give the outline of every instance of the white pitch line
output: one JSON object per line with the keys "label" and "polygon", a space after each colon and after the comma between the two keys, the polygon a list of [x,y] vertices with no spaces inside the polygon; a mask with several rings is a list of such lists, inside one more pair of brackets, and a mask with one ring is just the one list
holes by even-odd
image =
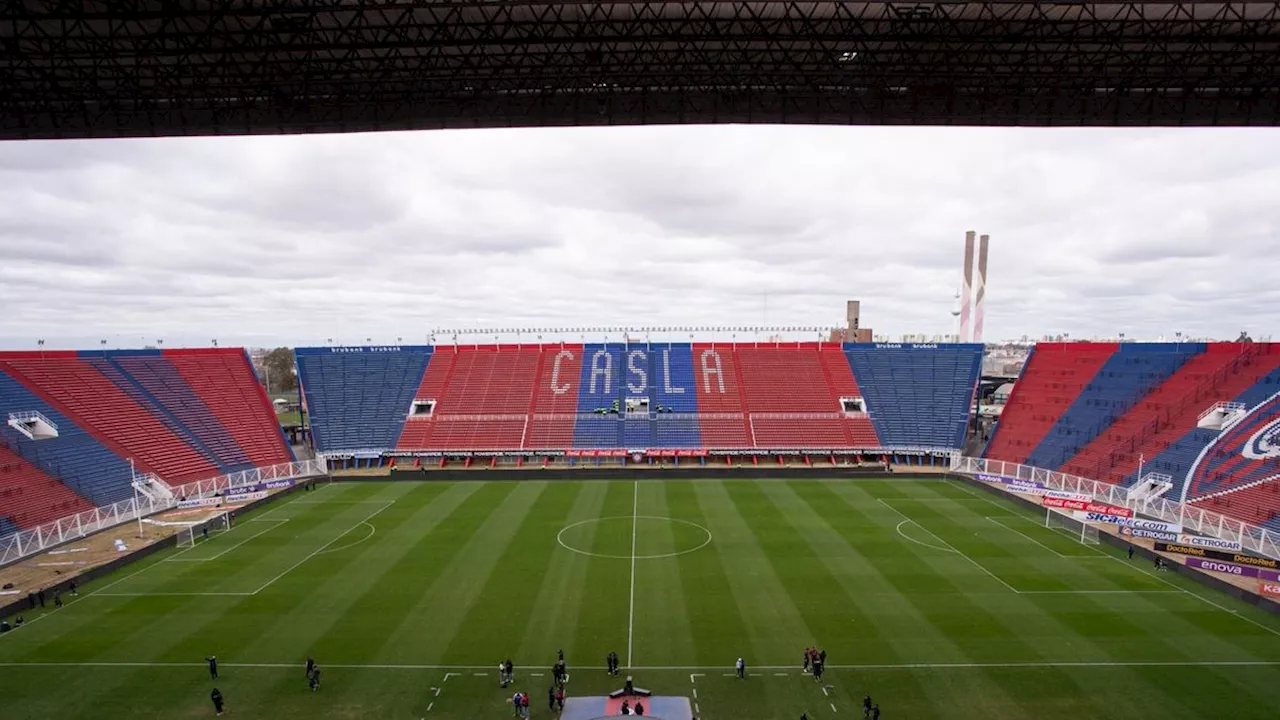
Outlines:
{"label": "white pitch line", "polygon": [[264,529],[236,543],[213,556],[206,558],[197,558],[191,559],[185,558],[179,559],[176,555],[161,562],[205,562],[214,560],[237,548],[255,538],[272,530],[277,529],[281,525],[288,522],[288,518],[283,519],[257,520],[257,522],[266,522],[275,523],[275,525]]}
{"label": "white pitch line", "polygon": [[1014,588],[1005,581],[966,554],[960,551],[935,533],[929,530],[919,523],[887,503],[882,499],[877,498],[878,501],[905,519],[914,523],[936,538],[940,542],[947,546],[949,549],[962,557],[996,581],[1015,594],[1022,594],[1021,591]]}
{"label": "white pitch line", "polygon": [[634,613],[635,570],[636,556],[638,499],[638,480],[634,481],[632,526],[633,528],[631,549],[630,590],[630,601],[628,625],[628,638],[627,665],[629,669],[632,664]]}
{"label": "white pitch line", "polygon": [[287,574],[308,560],[317,555],[346,535],[357,527],[367,522],[377,515],[393,505],[395,500],[387,502],[377,510],[366,517],[302,559],[264,584],[250,594],[256,595]]}
{"label": "white pitch line", "polygon": [[[1280,660],[1208,660],[1204,661],[1180,660],[1176,661],[1051,661],[1025,662],[860,664],[843,665],[826,665],[827,669],[848,670],[954,669],[1009,669],[1138,667],[1280,667]],[[207,667],[205,662],[0,662],[0,667],[142,667],[168,668]],[[458,666],[395,664],[354,664],[326,663],[325,667],[346,669],[431,670],[478,670],[485,666]],[[221,667],[297,669],[297,662],[277,663],[243,663],[219,662]],[[639,666],[631,669],[638,671],[668,671],[713,670],[719,668],[708,666]],[[789,665],[755,666],[757,670],[776,670],[794,668],[793,663]],[[582,670],[606,670],[604,666],[578,668]],[[475,672],[476,677],[488,677],[489,673]],[[735,673],[723,673],[727,677],[735,677]],[[449,673],[457,676],[463,673]]]}
{"label": "white pitch line", "polygon": [[830,703],[830,706],[833,713],[838,712],[836,707],[834,703]]}
{"label": "white pitch line", "polygon": [[432,710],[434,703],[434,702],[429,703],[429,704],[426,712],[430,712]]}
{"label": "white pitch line", "polygon": [[1223,611],[1235,616],[1272,634],[1280,636],[1280,631],[1246,616],[1237,611],[1233,610],[1199,594],[1177,585],[1146,570],[1135,566],[1117,557],[1111,557],[1117,562],[1121,563],[1155,579],[1173,588],[1177,591],[1191,596]]}
{"label": "white pitch line", "polygon": [[1016,533],[1040,547],[1056,555],[1061,558],[1065,558],[1076,557],[1066,555],[1057,550],[1049,547],[1027,534],[1002,522],[997,518],[988,516],[986,519],[1012,532]]}
{"label": "white pitch line", "polygon": [[697,688],[693,688],[693,696],[695,700],[698,699]]}

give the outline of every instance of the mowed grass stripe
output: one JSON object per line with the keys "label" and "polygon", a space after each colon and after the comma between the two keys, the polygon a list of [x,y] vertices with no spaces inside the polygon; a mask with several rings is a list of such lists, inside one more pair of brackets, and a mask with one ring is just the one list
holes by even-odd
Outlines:
{"label": "mowed grass stripe", "polygon": [[[697,488],[708,523],[718,540],[715,544],[721,556],[733,594],[749,632],[744,638],[728,638],[723,650],[729,656],[743,655],[751,664],[779,664],[795,658],[796,646],[806,645],[816,637],[796,603],[807,602],[804,596],[794,597],[781,577],[755,529],[745,517],[767,512],[758,493],[752,491],[755,485],[746,483],[701,484]],[[741,650],[733,651],[735,645],[743,646]]]}
{"label": "mowed grass stripe", "polygon": [[[668,521],[646,519],[638,521],[637,554],[641,556],[673,555],[638,560],[635,567],[636,577],[633,655],[633,665],[671,665],[694,657],[694,633],[680,579],[679,553],[692,549],[701,542],[693,528]],[[688,520],[682,508],[673,506],[666,493],[672,483],[645,481],[638,484],[638,515]],[[705,547],[694,552],[700,553],[710,551]]]}
{"label": "mowed grass stripe", "polygon": [[[726,555],[731,552],[731,539],[727,533],[718,533],[704,506],[714,500],[696,490],[709,482],[689,483],[670,482],[665,484],[665,499],[672,516],[686,519],[708,528],[713,534],[712,542],[702,550],[674,557],[677,582],[669,591],[683,596],[693,649],[689,664],[729,666],[737,657],[727,657],[729,648],[741,644],[750,634],[747,622],[735,597],[725,562]],[[666,632],[664,628],[644,627],[645,632]],[[641,662],[656,664],[646,656]]]}
{"label": "mowed grass stripe", "polygon": [[[1204,618],[1203,608],[1209,607],[1182,593],[1161,593],[1065,594],[1021,595],[1021,599],[1030,602],[1076,634],[1072,646],[1083,656],[1101,661],[1135,659],[1178,660],[1201,660],[1215,658],[1227,660],[1264,659],[1252,654],[1247,640],[1259,641],[1258,632],[1226,613],[1219,613],[1216,620],[1235,624],[1237,631],[1248,627],[1252,632],[1245,636],[1246,643],[1239,642],[1240,637],[1229,632],[1207,632],[1178,618],[1179,612],[1191,603],[1199,610],[1197,617]],[[1118,550],[1102,545],[1098,550],[1106,556],[1088,560],[1039,557],[1043,572],[1061,572],[1061,566],[1075,564],[1092,573],[1104,567],[1114,574],[1142,576],[1148,587],[1170,588],[1136,564],[1121,560]],[[1116,674],[1131,677],[1130,683],[1135,686],[1143,684],[1142,675],[1129,668],[1121,668]],[[965,505],[965,511],[999,510],[999,505]],[[1127,587],[1145,587],[1126,577],[1120,584]],[[1097,587],[1098,580],[1086,582],[1086,587]],[[960,512],[950,518],[959,522]]]}
{"label": "mowed grass stripe", "polygon": [[[246,642],[253,632],[249,626],[271,623],[270,616],[263,614],[256,616],[244,613],[244,603],[252,598],[154,596],[129,599],[124,605],[145,614],[144,628],[132,630],[128,643],[121,643],[117,650],[100,653],[99,657],[110,658],[123,654],[132,655],[144,654],[153,660],[177,656],[188,657],[180,646],[192,644],[195,636],[214,634],[227,647],[235,647]],[[128,672],[112,674],[109,681],[103,681],[81,689],[79,699],[92,707],[110,704],[110,698],[129,694],[131,689],[147,685],[151,674],[144,668],[131,668]],[[340,536],[347,526],[333,527],[330,538]],[[190,652],[194,657],[202,658],[217,651],[202,649],[201,653]],[[304,547],[297,550],[297,554],[303,557],[311,550]],[[118,607],[109,612],[108,616],[118,616],[122,609]],[[195,640],[194,644],[210,647],[214,644]],[[252,563],[253,554],[246,553],[246,562]],[[401,494],[405,490],[399,489],[395,494]],[[107,597],[106,602],[115,600]]]}
{"label": "mowed grass stripe", "polygon": [[[495,561],[492,571],[458,623],[453,640],[442,657],[448,664],[481,664],[487,661],[498,662],[493,652],[482,653],[479,648],[507,648],[505,655],[515,655],[518,641],[523,638],[531,622],[545,622],[544,618],[532,618],[533,599],[540,588],[553,555],[560,547],[556,540],[557,533],[566,524],[580,486],[555,482],[537,484],[538,495],[525,499],[528,504],[515,524],[502,552]],[[548,653],[542,653],[542,660],[549,668],[555,657]],[[502,540],[495,537],[495,544]]]}
{"label": "mowed grass stripe", "polygon": [[[1123,650],[1126,658],[1141,659],[1178,657],[1181,653],[1189,659],[1204,660],[1275,659],[1280,651],[1278,638],[1245,618],[1253,619],[1268,627],[1279,625],[1273,615],[1261,612],[1230,597],[1206,590],[1193,581],[1170,573],[1156,573],[1147,567],[1146,561],[1125,559],[1121,550],[1102,544],[1096,548],[1107,557],[1078,563],[1088,570],[1131,576],[1137,580],[1125,579],[1121,586],[1144,591],[1140,593],[1091,596],[1087,594],[1059,596],[1026,595],[1041,606],[1062,608],[1081,635],[1113,644],[1113,653]],[[988,498],[981,495],[983,491],[961,486],[966,494],[986,502],[972,509],[997,512],[1006,509],[1028,522],[1037,520],[1030,511],[998,496]],[[1098,622],[1098,616],[1081,612],[1081,606],[1092,604],[1098,613],[1122,618],[1129,626]],[[1201,599],[1206,595],[1215,595],[1212,604]]]}
{"label": "mowed grass stripe", "polygon": [[[260,640],[295,609],[312,601],[317,587],[326,578],[341,573],[351,560],[335,555],[328,556],[313,554],[327,545],[337,544],[370,515],[381,510],[379,516],[389,513],[397,500],[413,489],[409,486],[381,486],[371,497],[376,503],[342,506],[353,511],[332,516],[324,532],[306,535],[307,544],[297,547],[297,555],[285,569],[270,568],[271,576],[258,579],[262,592],[254,596],[235,597],[195,598],[207,612],[171,611],[160,616],[147,628],[145,639],[149,656],[159,660],[178,661],[217,655],[223,659],[260,657],[263,651],[278,653],[278,649],[263,645]],[[232,553],[251,564],[257,554],[251,551],[242,553],[238,549]],[[306,506],[323,510],[323,506]],[[162,596],[156,600],[170,600]]]}
{"label": "mowed grass stripe", "polygon": [[[1053,639],[1062,636],[1065,628],[1054,616],[1038,609],[991,578],[986,577],[988,592],[983,594],[980,604],[970,592],[956,593],[940,604],[938,597],[907,592],[903,595],[912,602],[974,662],[991,662],[1012,657],[1034,661],[1051,659],[1059,649]],[[983,693],[975,710],[977,714],[994,713],[1020,690],[1009,682],[1006,674],[997,669],[988,668],[979,673],[1000,690],[999,694]],[[924,486],[896,489],[916,497],[929,497],[940,502],[916,503],[922,517],[929,518],[934,513],[950,513],[956,504]],[[952,567],[947,570],[935,563],[935,570],[943,578],[955,578],[957,573],[986,576],[983,572],[954,553],[945,556]],[[1046,668],[1043,675],[1058,683],[1073,684],[1070,676],[1055,668]],[[882,522],[892,522],[902,514],[885,509]],[[934,553],[933,550],[909,543],[912,552]],[[852,488],[850,495],[867,494],[864,488]],[[896,498],[899,504],[909,503],[906,499]]]}
{"label": "mowed grass stripe", "polygon": [[[578,626],[572,651],[575,665],[598,665],[606,653],[614,650],[625,664],[630,595],[631,519],[635,492],[633,482],[606,482],[605,496],[596,525],[589,548],[580,548],[594,553],[621,557],[590,557],[581,602],[582,611],[577,620]],[[579,535],[577,543],[584,542]]]}
{"label": "mowed grass stripe", "polygon": [[[443,569],[430,577],[431,583],[418,596],[405,597],[411,608],[394,627],[381,649],[380,657],[412,658],[422,664],[441,664],[446,650],[458,631],[463,617],[477,597],[532,503],[545,487],[545,483],[488,483],[466,503],[468,529],[460,526],[457,536],[430,549],[449,560]],[[397,592],[393,579],[384,575],[387,592]]]}
{"label": "mowed grass stripe", "polygon": [[[96,589],[85,589],[86,596],[58,616],[44,623],[50,631],[27,637],[33,641],[38,637],[48,645],[49,650],[66,659],[68,648],[59,641],[73,635],[72,657],[85,660],[118,659],[136,644],[150,649],[160,639],[179,637],[192,631],[193,623],[182,619],[189,615],[198,621],[210,616],[219,616],[234,605],[235,596],[138,596],[124,597],[92,595]],[[244,554],[245,576],[240,576],[255,588],[286,566],[280,560],[295,562],[313,549],[304,545],[293,545],[281,538],[280,544],[269,553],[270,559],[264,559],[260,553]],[[98,587],[115,591],[132,583],[149,575],[159,578],[158,589],[167,584],[166,573],[185,574],[183,564],[156,562],[131,572],[126,567],[125,582],[116,584],[114,579]],[[316,536],[316,543],[327,542],[338,530],[330,529],[325,536],[325,515],[320,514],[298,523],[295,528],[309,528]],[[234,533],[250,531],[256,523],[243,523],[241,527],[218,539],[234,542]],[[40,648],[30,648],[28,653],[19,655],[22,659],[38,660],[43,656]],[[170,558],[175,551],[165,550],[160,555]],[[282,507],[297,508],[301,506],[288,503]]]}
{"label": "mowed grass stripe", "polygon": [[480,487],[432,485],[420,485],[372,520],[377,531],[368,541],[317,557],[295,571],[316,584],[293,596],[291,605],[278,609],[279,622],[264,630],[245,651],[246,656],[260,658],[281,657],[281,661],[297,662],[308,655],[331,660],[351,658],[350,662],[369,661],[395,626],[398,613],[407,612],[409,604],[390,590],[385,578],[390,574],[399,583],[413,582],[413,577],[399,577],[396,570],[418,564],[411,557],[418,545],[475,493]]}
{"label": "mowed grass stripe", "polygon": [[[897,631],[915,634],[930,625],[918,617],[902,622],[899,610],[908,604],[861,555],[855,552],[826,516],[817,512],[810,502],[800,495],[800,491],[821,492],[814,484],[762,482],[758,487],[776,511],[775,516],[759,515],[755,521],[786,530],[770,534],[772,541],[764,545],[780,566],[779,573],[795,592],[811,593],[817,605],[799,605],[818,635],[813,641],[816,646],[828,651],[828,664],[866,662],[903,662],[898,654]],[[838,704],[853,707],[859,704],[864,693],[878,694],[878,688],[861,683],[835,686],[831,696]],[[930,647],[948,643],[946,637],[936,636],[927,640]],[[927,688],[920,686],[907,691],[918,694],[927,692]]]}
{"label": "mowed grass stripe", "polygon": [[[991,657],[1034,658],[1034,653],[986,608],[959,586],[970,568],[954,555],[906,541],[896,533],[901,519],[878,502],[878,493],[892,488],[892,481],[883,484],[853,485],[827,485],[826,490],[844,506],[836,506],[834,512],[851,514],[858,526],[879,528],[882,537],[890,541],[875,552],[865,553],[865,559],[898,594],[888,597],[882,612],[897,616],[899,623],[908,619],[920,624],[916,629],[903,629],[904,647],[898,657],[909,657],[908,652],[929,658],[959,658],[956,662],[974,662]],[[974,716],[980,716],[989,706],[1007,702],[1008,694],[1003,675],[997,670],[973,673],[970,679],[975,700]],[[946,687],[923,681],[919,689],[935,706],[945,706],[951,696]],[[895,692],[907,691],[900,678]],[[857,547],[876,547],[863,540]]]}
{"label": "mowed grass stripe", "polygon": [[[590,593],[586,580],[593,558],[562,548],[556,538],[563,527],[556,527],[551,541],[555,543],[543,569],[543,576],[531,601],[530,620],[525,627],[513,657],[534,661],[545,658],[562,647],[571,656],[574,664],[594,663],[597,659],[587,657],[585,647],[580,654],[578,648],[580,636],[578,618],[596,611],[583,603]],[[604,507],[608,485],[599,482],[565,484],[575,489],[572,500],[565,503],[569,513],[563,520],[562,525],[601,517]],[[594,542],[597,523],[585,523],[573,537],[590,547]],[[520,603],[526,597],[522,593]]]}

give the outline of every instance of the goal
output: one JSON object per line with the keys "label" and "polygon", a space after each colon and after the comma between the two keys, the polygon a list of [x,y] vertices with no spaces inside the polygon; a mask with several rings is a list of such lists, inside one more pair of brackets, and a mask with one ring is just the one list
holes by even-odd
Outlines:
{"label": "goal", "polygon": [[1088,523],[1067,516],[1046,507],[1045,527],[1070,535],[1083,544],[1096,545],[1100,544],[1098,528]]}
{"label": "goal", "polygon": [[191,548],[208,537],[225,532],[230,529],[230,520],[227,512],[222,512],[207,520],[190,524],[180,529],[177,535],[177,545],[181,548]]}

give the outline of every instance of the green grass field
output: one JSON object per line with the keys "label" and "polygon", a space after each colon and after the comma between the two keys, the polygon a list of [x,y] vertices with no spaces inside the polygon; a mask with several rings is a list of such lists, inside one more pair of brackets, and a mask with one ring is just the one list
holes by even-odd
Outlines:
{"label": "green grass field", "polygon": [[[895,478],[882,480],[346,483],[292,495],[240,519],[235,528],[187,551],[169,550],[83,588],[79,598],[0,638],[0,719],[183,718],[213,716],[205,656],[218,655],[229,718],[478,719],[512,716],[493,669],[506,656],[516,663],[517,686],[531,692],[534,718],[551,718],[544,700],[556,651],[564,648],[571,671],[570,695],[602,694],[620,684],[603,673],[605,653],[616,650],[642,687],[692,698],[704,720],[862,717],[857,707],[864,692],[879,701],[885,719],[1275,718],[1280,715],[1280,620],[1210,590],[1043,527],[1039,518],[1000,498],[947,480]],[[813,643],[829,651],[826,689],[798,671],[802,650]],[[324,669],[322,690],[308,692],[301,663],[311,653]],[[739,654],[750,663],[745,682],[729,676]]]}

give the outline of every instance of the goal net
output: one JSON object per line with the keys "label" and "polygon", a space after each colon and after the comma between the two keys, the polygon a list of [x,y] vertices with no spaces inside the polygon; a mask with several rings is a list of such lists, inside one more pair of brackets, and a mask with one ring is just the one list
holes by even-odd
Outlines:
{"label": "goal net", "polygon": [[222,512],[217,515],[204,521],[193,523],[180,529],[177,535],[177,544],[179,548],[190,548],[210,537],[228,531],[230,527],[229,513]]}
{"label": "goal net", "polygon": [[1095,545],[1100,544],[1098,528],[1090,524],[1065,515],[1046,508],[1045,526],[1050,529],[1060,531],[1073,537],[1083,544]]}

